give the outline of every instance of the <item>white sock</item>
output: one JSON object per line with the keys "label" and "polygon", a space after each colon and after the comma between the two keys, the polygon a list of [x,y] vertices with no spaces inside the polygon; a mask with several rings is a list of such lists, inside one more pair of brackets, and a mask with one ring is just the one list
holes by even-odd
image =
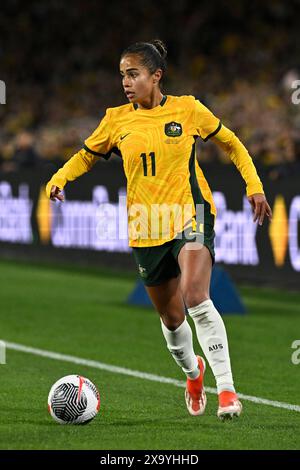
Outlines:
{"label": "white sock", "polygon": [[226,331],[222,318],[214,306],[213,302],[209,299],[196,306],[187,309],[195,324],[198,341],[207,359],[215,377],[218,391],[218,393],[224,390],[235,391],[233,382]]}
{"label": "white sock", "polygon": [[200,373],[198,365],[198,361],[193,349],[192,331],[188,322],[185,317],[183,322],[176,330],[172,331],[167,328],[161,318],[161,324],[163,333],[167,343],[167,348],[168,348],[177,364],[181,367],[183,371],[187,376],[192,379],[196,379]]}

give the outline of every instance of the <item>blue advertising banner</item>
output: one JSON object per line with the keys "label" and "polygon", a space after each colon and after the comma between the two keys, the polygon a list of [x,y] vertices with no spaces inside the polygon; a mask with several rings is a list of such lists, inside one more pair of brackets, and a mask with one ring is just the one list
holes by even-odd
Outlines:
{"label": "blue advertising banner", "polygon": [[[98,263],[104,260],[119,260],[120,267],[127,265],[133,267],[133,263],[127,261],[131,250],[128,246],[126,199],[126,182],[120,159],[114,159],[110,162],[100,161],[92,171],[66,186],[64,193],[66,198],[63,203],[50,201],[45,195],[45,184],[55,169],[47,165],[37,171],[0,174],[0,249],[3,254],[9,249],[11,253],[15,247],[19,254],[22,246],[27,247],[26,252],[31,254],[30,247],[35,247],[41,257],[50,250],[66,257],[77,252],[83,254],[86,260],[93,260]],[[299,281],[300,267],[300,193],[299,178],[297,173],[275,182],[262,177],[267,198],[273,212],[272,222],[265,220],[263,227],[253,222],[252,210],[246,196],[243,181],[234,167],[225,165],[210,165],[203,169],[212,190],[217,210],[215,229],[216,236],[215,240],[216,262],[225,266],[235,279],[245,279],[267,283],[288,283],[296,286]]]}

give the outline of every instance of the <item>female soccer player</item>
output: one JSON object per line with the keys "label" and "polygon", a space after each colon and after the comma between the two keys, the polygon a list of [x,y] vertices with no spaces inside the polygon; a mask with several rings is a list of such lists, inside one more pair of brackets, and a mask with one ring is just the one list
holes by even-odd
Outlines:
{"label": "female soccer player", "polygon": [[195,157],[195,139],[200,136],[204,141],[211,139],[223,148],[237,167],[246,183],[246,192],[254,213],[254,222],[263,223],[265,215],[271,218],[272,213],[264,195],[263,187],[250,156],[235,134],[228,129],[202,104],[192,96],[176,96],[164,95],[161,90],[161,81],[166,70],[166,50],[162,41],[156,40],[150,43],[140,42],[129,47],[121,54],[120,67],[123,88],[129,103],[122,106],[107,109],[105,116],[95,131],[85,142],[83,148],[77,153],[51,178],[46,189],[49,198],[63,201],[61,191],[68,181],[72,181],[92,168],[100,157],[107,159],[113,151],[122,157],[125,174],[127,178],[127,200],[129,239],[141,278],[152,301],[160,316],[162,330],[169,351],[187,377],[185,400],[190,415],[203,415],[206,405],[204,385],[205,360],[196,355],[193,348],[192,331],[185,315],[185,307],[194,322],[198,340],[216,379],[219,403],[217,414],[220,420],[240,415],[242,406],[235,391],[231,368],[227,338],[224,324],[209,295],[210,278],[214,259],[214,224],[216,210],[210,189]]}

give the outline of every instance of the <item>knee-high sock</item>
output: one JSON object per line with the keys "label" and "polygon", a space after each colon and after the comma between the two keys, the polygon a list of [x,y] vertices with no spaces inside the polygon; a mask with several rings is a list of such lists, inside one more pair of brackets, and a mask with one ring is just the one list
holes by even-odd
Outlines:
{"label": "knee-high sock", "polygon": [[166,340],[167,346],[177,364],[181,367],[183,371],[188,377],[192,379],[196,379],[200,374],[198,365],[198,361],[193,349],[192,331],[188,322],[185,318],[183,322],[175,331],[169,330],[161,319],[161,324],[163,333]]}
{"label": "knee-high sock", "polygon": [[226,330],[222,318],[214,306],[213,302],[209,299],[204,301],[196,306],[187,309],[195,324],[198,341],[207,359],[215,377],[218,391],[218,393],[225,390],[235,391],[233,383]]}

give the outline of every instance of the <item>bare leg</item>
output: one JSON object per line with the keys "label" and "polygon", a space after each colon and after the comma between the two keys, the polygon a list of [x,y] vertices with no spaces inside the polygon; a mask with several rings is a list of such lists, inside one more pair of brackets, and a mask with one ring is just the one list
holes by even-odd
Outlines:
{"label": "bare leg", "polygon": [[185,319],[185,313],[184,304],[180,287],[180,277],[173,278],[157,286],[150,287],[146,286],[146,289],[151,300],[167,328],[171,330],[174,330],[180,326]]}
{"label": "bare leg", "polygon": [[[197,243],[198,249],[189,249],[192,244],[192,241],[184,245],[180,251],[178,257],[178,261],[181,271],[181,288],[183,297],[187,308],[192,307],[210,298],[209,290],[211,277],[212,265],[211,255],[208,248]],[[192,245],[196,248],[196,243]]]}

